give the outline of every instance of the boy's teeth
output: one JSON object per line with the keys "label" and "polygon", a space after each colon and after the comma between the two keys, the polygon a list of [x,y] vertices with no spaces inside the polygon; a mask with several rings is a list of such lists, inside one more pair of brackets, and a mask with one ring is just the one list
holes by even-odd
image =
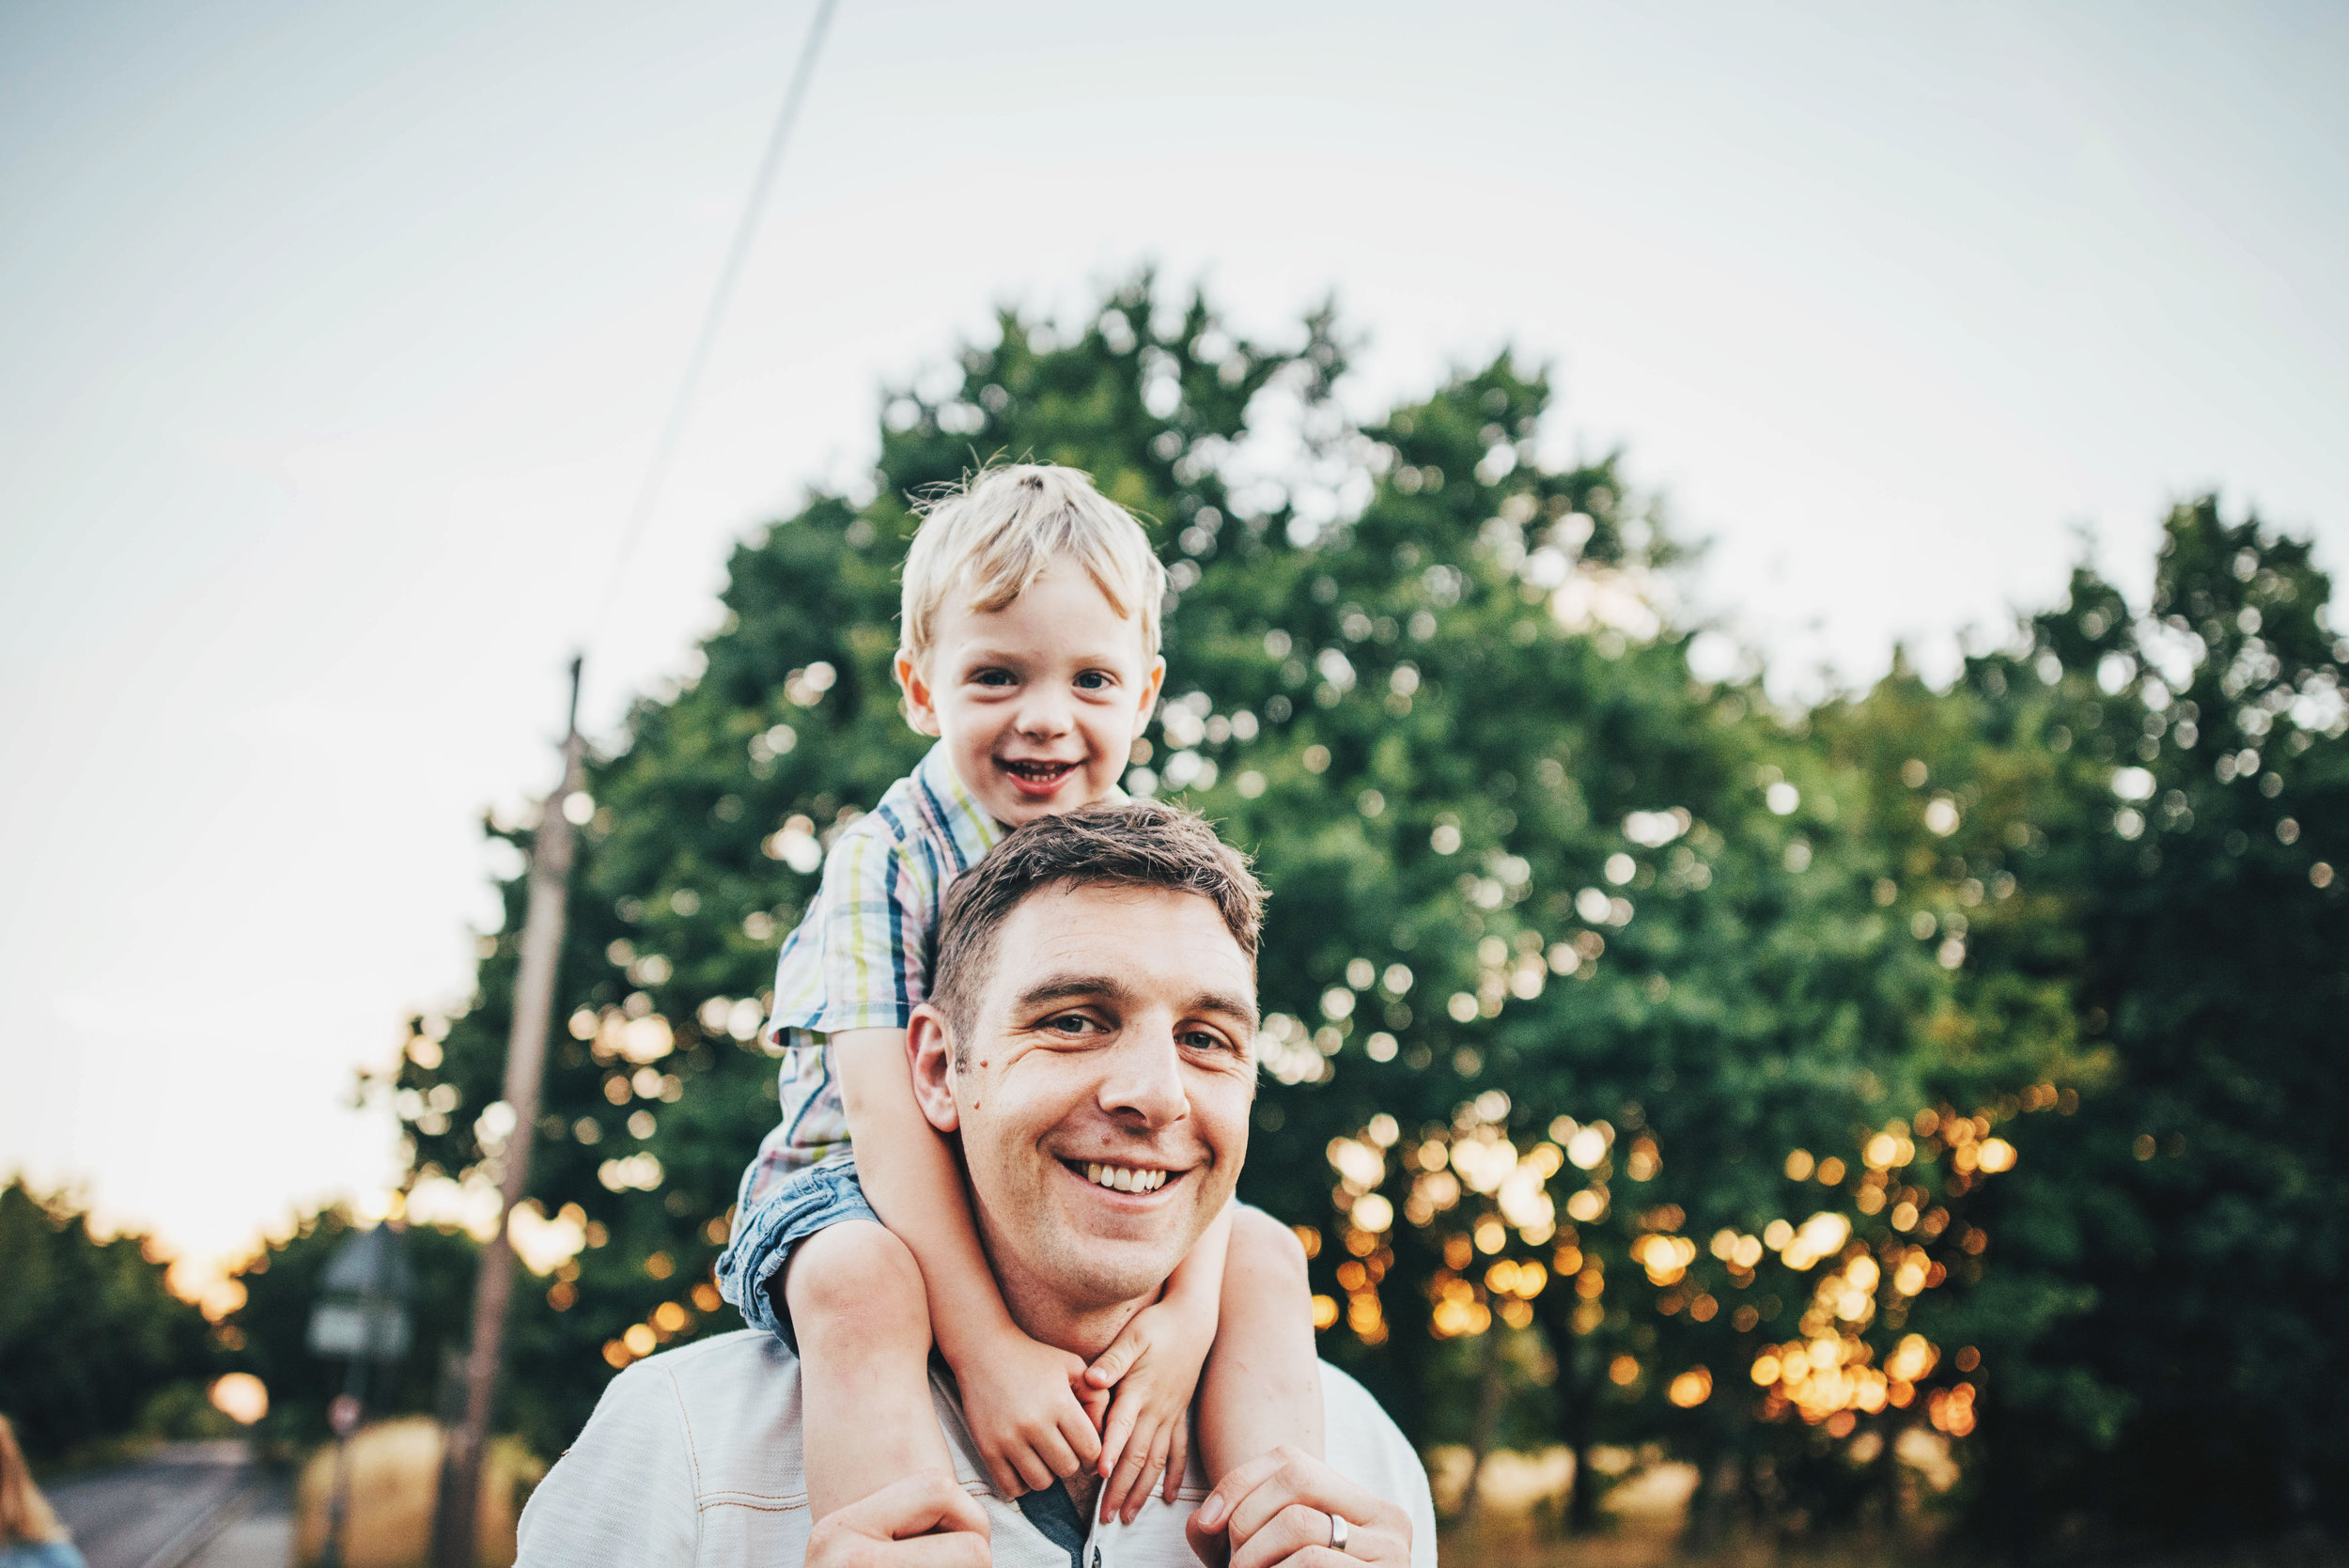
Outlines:
{"label": "boy's teeth", "polygon": [[1088,1179],[1096,1184],[1114,1190],[1133,1192],[1147,1192],[1156,1190],[1164,1184],[1167,1172],[1163,1171],[1143,1171],[1089,1162],[1083,1167]]}

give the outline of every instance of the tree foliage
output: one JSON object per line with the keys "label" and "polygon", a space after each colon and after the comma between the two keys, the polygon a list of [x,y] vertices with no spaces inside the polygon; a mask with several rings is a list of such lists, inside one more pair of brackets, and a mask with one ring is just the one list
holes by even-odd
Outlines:
{"label": "tree foliage", "polygon": [[[775,1111],[773,1063],[754,1043],[777,945],[813,893],[824,846],[921,754],[888,675],[909,502],[994,453],[1072,463],[1154,525],[1170,569],[1167,696],[1128,787],[1190,799],[1252,853],[1273,893],[1261,963],[1267,1067],[1242,1191],[1308,1237],[1329,1356],[1359,1372],[1419,1438],[1659,1444],[1705,1467],[1708,1504],[1796,1523],[1896,1506],[1952,1444],[1970,1497],[2029,1498],[2035,1520],[2181,1501],[2187,1468],[2272,1475],[2262,1520],[2320,1508],[2349,1451],[2319,1391],[2341,1358],[2341,1167],[2326,1134],[2341,1093],[2342,715],[2323,582],[2299,545],[2197,504],[2171,519],[2154,602],[2139,614],[2092,574],[1944,691],[1899,667],[1873,691],[1795,711],[1750,681],[1701,681],[1662,592],[1675,544],[1610,456],[1551,468],[1540,457],[1550,383],[1505,354],[1365,425],[1339,402],[1348,343],[1328,311],[1287,345],[1260,344],[1140,278],[1068,334],[1008,310],[945,395],[889,391],[871,495],[819,494],[734,552],[721,627],[594,765],[534,1172],[533,1232],[551,1238],[514,1362],[521,1420],[551,1447],[577,1428],[611,1371],[663,1343],[734,1327],[709,1281],[738,1174]],[[412,1142],[410,1214],[443,1212],[494,1175],[513,1135],[496,1111],[523,892],[516,878],[468,1006],[418,1020],[388,1091]],[[487,825],[526,854],[530,822]]]}
{"label": "tree foliage", "polygon": [[214,1346],[201,1312],[168,1289],[166,1265],[136,1234],[101,1238],[68,1195],[37,1193],[19,1177],[0,1186],[0,1410],[14,1425],[25,1449],[37,1459],[59,1459],[147,1426],[168,1425],[172,1406],[202,1408],[201,1383],[214,1369]]}

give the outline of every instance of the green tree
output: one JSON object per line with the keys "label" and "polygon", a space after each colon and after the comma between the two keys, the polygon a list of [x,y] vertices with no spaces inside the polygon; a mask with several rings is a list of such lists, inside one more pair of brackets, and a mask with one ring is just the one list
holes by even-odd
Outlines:
{"label": "green tree", "polygon": [[2049,907],[2015,967],[2057,979],[2104,1077],[2072,1119],[2016,1137],[2030,1181],[2008,1184],[1991,1203],[2008,1291],[2071,1296],[2072,1310],[2001,1336],[2014,1345],[1985,1388],[1983,1520],[2022,1537],[2139,1529],[2229,1536],[2343,1515],[2349,1450],[2328,1391],[2343,1375],[2349,1312],[2341,1288],[2349,1178],[2336,1129],[2345,1104],[2342,1019],[2349,1012],[2349,919],[2341,886],[2349,767],[2340,675],[2349,648],[2326,625],[2329,587],[2304,541],[2278,536],[2252,518],[2230,523],[2211,497],[2179,506],[2168,520],[2149,602],[2140,610],[2088,568],[2076,572],[2067,604],[2030,622],[2021,649],[1973,660],[1966,684],[1985,702],[1996,740],[2050,772],[2032,842],[2064,903]]}
{"label": "green tree", "polygon": [[[756,1042],[776,947],[808,899],[831,838],[921,755],[888,674],[909,502],[992,453],[1073,463],[1153,523],[1170,571],[1167,696],[1128,787],[1190,798],[1253,854],[1273,893],[1261,964],[1267,1073],[1242,1190],[1307,1237],[1330,1357],[1358,1371],[1419,1439],[1658,1442],[1704,1467],[1708,1519],[1739,1503],[1783,1525],[1894,1508],[1914,1442],[1954,1443],[1978,1500],[2073,1492],[2101,1507],[2175,1480],[2164,1423],[2219,1417],[2211,1442],[2281,1475],[2279,1498],[2325,1484],[2339,1453],[2305,1373],[2331,1366],[2338,1172],[2321,1144],[2339,982],[2340,692],[2305,549],[2182,512],[2149,619],[2084,574],[2069,605],[1937,692],[1902,666],[1867,694],[1786,710],[1753,682],[1701,682],[1662,594],[1677,548],[1611,456],[1554,469],[1538,460],[1549,383],[1505,354],[1365,425],[1335,396],[1348,346],[1326,310],[1287,348],[1240,340],[1197,297],[1175,303],[1142,277],[1066,334],[1008,311],[945,396],[888,392],[871,496],[820,494],[734,552],[720,629],[593,767],[543,1118],[521,1130],[495,1112],[523,891],[515,879],[467,1008],[415,1023],[388,1094],[412,1142],[412,1213],[492,1177],[512,1136],[536,1138],[534,1221],[581,1243],[533,1293],[517,1328],[517,1419],[557,1442],[583,1421],[611,1367],[731,1322],[709,1281],[739,1170],[774,1115],[773,1064]],[[2221,1384],[2180,1373],[2197,1338],[2255,1321]],[[530,822],[488,827],[527,853]]]}
{"label": "green tree", "polygon": [[161,1414],[157,1401],[178,1391],[177,1404],[201,1404],[201,1385],[216,1369],[211,1335],[199,1309],[171,1293],[166,1265],[145,1236],[125,1234],[101,1240],[84,1213],[66,1195],[36,1193],[19,1177],[0,1186],[0,1412],[14,1423],[25,1449],[37,1459],[58,1459],[105,1440],[133,1435]]}

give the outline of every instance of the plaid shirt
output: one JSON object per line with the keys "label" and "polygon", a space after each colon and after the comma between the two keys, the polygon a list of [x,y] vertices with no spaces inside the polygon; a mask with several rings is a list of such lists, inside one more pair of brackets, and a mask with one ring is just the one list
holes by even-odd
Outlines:
{"label": "plaid shirt", "polygon": [[925,1000],[941,904],[949,886],[1004,834],[957,780],[941,742],[835,841],[827,857],[819,893],[781,950],[767,1042],[786,1048],[780,1071],[781,1120],[766,1137],[740,1184],[739,1210],[743,1216],[783,1178],[847,1153],[848,1131],[829,1035],[847,1030],[909,1027],[913,1009]]}

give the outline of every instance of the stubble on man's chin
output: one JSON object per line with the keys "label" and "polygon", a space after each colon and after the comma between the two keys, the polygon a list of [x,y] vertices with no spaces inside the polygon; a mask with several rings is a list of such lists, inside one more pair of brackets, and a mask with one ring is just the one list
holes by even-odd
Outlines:
{"label": "stubble on man's chin", "polygon": [[[1003,1216],[1003,1223],[986,1229],[1008,1231],[1027,1221],[1029,1279],[1022,1283],[1050,1296],[1061,1311],[1087,1314],[1136,1308],[1159,1297],[1168,1279],[1206,1228],[1206,1219],[1190,1226],[1180,1243],[1162,1250],[1093,1242],[1055,1214]],[[988,1249],[1001,1281],[1003,1236],[988,1237]]]}

